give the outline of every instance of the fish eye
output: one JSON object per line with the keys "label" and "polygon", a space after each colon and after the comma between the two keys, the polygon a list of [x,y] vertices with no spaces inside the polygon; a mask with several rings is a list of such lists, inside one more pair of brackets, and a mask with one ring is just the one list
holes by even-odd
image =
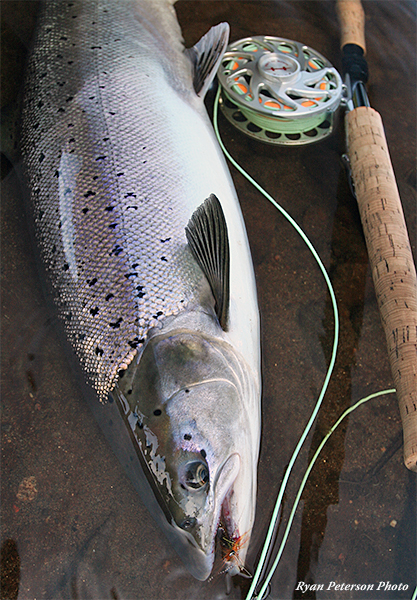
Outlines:
{"label": "fish eye", "polygon": [[204,463],[199,461],[195,461],[188,464],[185,471],[184,482],[187,487],[193,489],[201,489],[208,483],[209,479],[209,473],[207,465]]}
{"label": "fish eye", "polygon": [[180,526],[182,529],[189,530],[195,526],[197,522],[197,519],[193,517],[187,517],[180,525]]}

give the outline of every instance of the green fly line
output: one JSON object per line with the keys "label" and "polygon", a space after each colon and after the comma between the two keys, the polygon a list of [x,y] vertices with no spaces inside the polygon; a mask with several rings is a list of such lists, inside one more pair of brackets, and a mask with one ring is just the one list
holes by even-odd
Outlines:
{"label": "green fly line", "polygon": [[215,97],[213,120],[215,132],[223,152],[228,159],[243,176],[251,182],[254,187],[270,201],[273,205],[291,224],[303,240],[313,255],[325,279],[331,299],[334,317],[334,335],[331,358],[322,388],[314,409],[295,449],[286,470],[276,502],[257,568],[254,575],[246,600],[250,600],[258,582],[274,532],[285,490],[294,464],[304,442],[313,425],[328,386],[335,363],[339,336],[339,321],[337,305],[334,291],[326,269],[313,245],[301,228],[288,212],[276,202],[274,198],[265,191],[233,158],[226,149],[221,139],[218,127],[218,108],[220,93],[220,86]]}
{"label": "green fly line", "polygon": [[[322,449],[332,434],[344,419],[361,405],[372,399],[383,395],[395,393],[397,389],[394,388],[374,393],[360,400],[346,409],[330,429],[322,440],[308,466],[302,480],[291,510],[286,528],[275,560],[259,592],[256,597],[262,599],[270,581],[277,567],[285,546],[300,499],[310,473]],[[251,589],[245,600],[252,600],[254,589]]]}
{"label": "green fly line", "polygon": [[[234,100],[224,91],[226,98],[231,102],[235,104],[246,119],[262,129],[276,133],[289,134],[299,134],[313,129],[321,125],[328,117],[327,112],[300,119],[295,119],[272,116],[265,116],[256,111],[238,104],[236,100]],[[292,111],[288,111],[290,115]]]}
{"label": "green fly line", "polygon": [[[237,170],[263,195],[269,200],[272,204],[291,224],[305,243],[313,255],[324,277],[331,299],[334,317],[334,336],[331,357],[322,388],[313,411],[294,451],[286,470],[277,498],[258,564],[245,600],[262,599],[281,558],[305,484],[320,452],[331,435],[343,420],[347,416],[365,402],[382,395],[395,393],[396,389],[390,389],[372,394],[360,400],[355,404],[344,411],[323,439],[310,462],[299,487],[276,558],[259,592],[255,596],[254,593],[264,566],[279,515],[283,496],[294,464],[304,442],[311,429],[321,405],[328,386],[335,363],[339,337],[339,318],[336,297],[328,274],[325,267],[313,245],[305,233],[287,211],[267,192],[234,160],[225,147],[220,136],[218,125],[218,110],[220,94],[220,85],[214,102],[213,123],[217,139],[224,154]],[[417,600],[417,588],[416,586],[411,600]]]}

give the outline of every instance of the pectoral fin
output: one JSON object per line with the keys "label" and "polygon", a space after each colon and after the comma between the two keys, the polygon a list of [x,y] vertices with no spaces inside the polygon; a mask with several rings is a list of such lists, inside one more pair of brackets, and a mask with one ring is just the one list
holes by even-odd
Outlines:
{"label": "pectoral fin", "polygon": [[216,26],[212,27],[194,46],[186,51],[193,65],[193,83],[196,94],[203,98],[210,86],[214,78],[228,43],[229,33],[230,29],[228,23],[221,23]]}
{"label": "pectoral fin", "polygon": [[230,257],[227,225],[220,202],[215,195],[211,194],[196,210],[192,216],[185,230],[188,243],[195,259],[206,276],[211,288],[215,301],[215,311],[222,328],[226,331],[229,308],[229,285]]}

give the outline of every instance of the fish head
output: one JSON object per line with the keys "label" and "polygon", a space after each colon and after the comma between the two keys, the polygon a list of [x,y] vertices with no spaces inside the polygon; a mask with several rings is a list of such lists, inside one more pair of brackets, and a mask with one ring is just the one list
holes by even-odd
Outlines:
{"label": "fish head", "polygon": [[168,335],[158,335],[151,338],[144,350],[134,374],[128,372],[119,384],[137,420],[134,433],[139,445],[147,476],[164,515],[165,531],[189,570],[197,579],[204,580],[210,575],[213,566],[217,532],[223,530],[226,543],[224,554],[227,569],[234,575],[241,570],[254,518],[257,456],[259,431],[253,432],[244,395],[247,390],[247,372],[233,349],[226,343],[193,332],[181,331]]}

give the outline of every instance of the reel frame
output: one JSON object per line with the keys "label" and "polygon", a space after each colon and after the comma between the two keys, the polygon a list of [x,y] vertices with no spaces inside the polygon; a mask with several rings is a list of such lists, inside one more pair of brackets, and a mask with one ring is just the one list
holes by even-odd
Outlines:
{"label": "reel frame", "polygon": [[340,75],[328,60],[319,53],[306,45],[289,39],[271,36],[256,36],[244,38],[228,46],[218,71],[218,78],[221,86],[220,105],[222,112],[230,122],[245,134],[263,142],[279,145],[301,145],[320,141],[333,131],[335,114],[342,101],[345,88]]}

